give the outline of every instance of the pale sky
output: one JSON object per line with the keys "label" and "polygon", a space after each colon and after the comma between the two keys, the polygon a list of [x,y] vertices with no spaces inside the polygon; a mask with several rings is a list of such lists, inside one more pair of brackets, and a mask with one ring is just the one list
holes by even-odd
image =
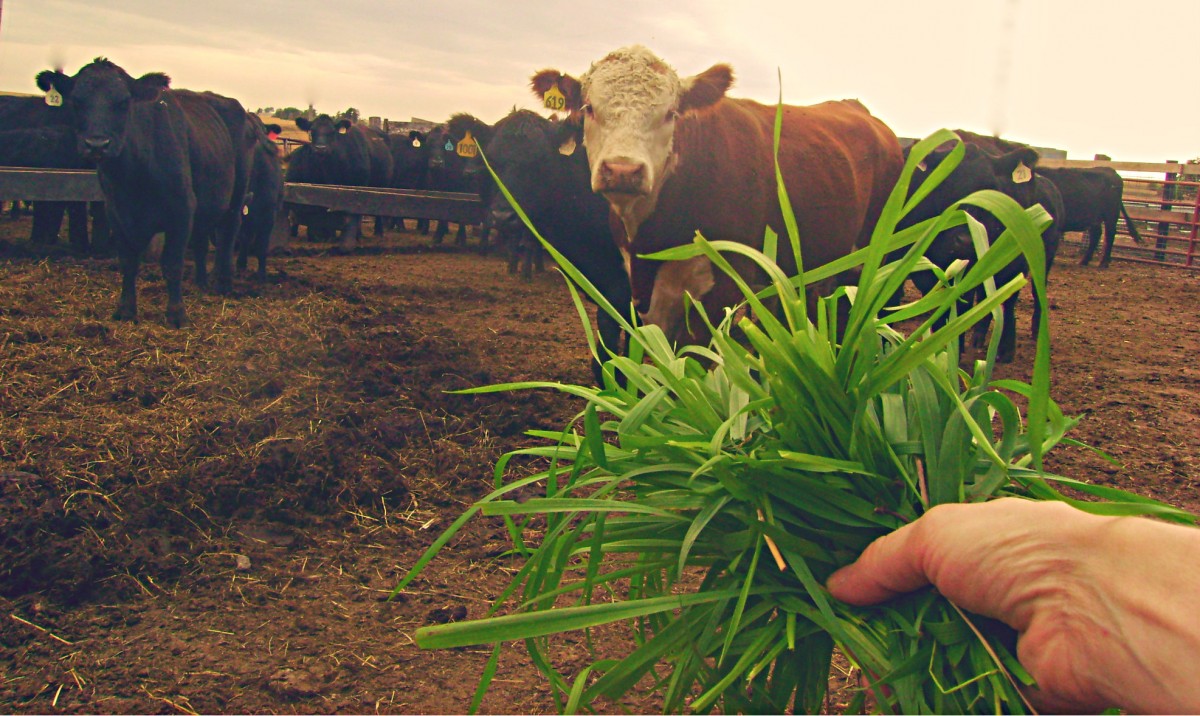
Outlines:
{"label": "pale sky", "polygon": [[781,87],[787,103],[808,104],[830,99],[857,97],[900,136],[924,136],[939,128],[959,128],[1067,150],[1071,158],[1090,158],[1098,151],[1126,161],[1186,160],[1200,155],[1200,94],[1194,90],[1195,40],[1200,23],[1200,0],[844,0],[840,2],[701,0],[670,4],[661,0],[458,0],[444,3],[343,0],[0,0],[0,91],[36,93],[33,78],[38,71],[61,65],[71,75],[96,56],[106,56],[135,76],[154,71],[167,72],[176,87],[220,92],[239,99],[247,108],[313,105],[330,114],[355,106],[365,116],[442,120],[461,110],[493,123],[515,107],[538,108],[527,87],[532,72],[549,66],[577,76],[612,49],[637,42],[647,46],[686,76],[720,62],[732,64],[737,79],[730,95],[775,103]]}

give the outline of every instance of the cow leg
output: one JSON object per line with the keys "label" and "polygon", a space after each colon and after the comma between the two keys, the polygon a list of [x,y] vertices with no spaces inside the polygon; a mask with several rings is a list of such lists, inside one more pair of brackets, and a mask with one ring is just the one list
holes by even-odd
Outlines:
{"label": "cow leg", "polygon": [[91,247],[94,253],[102,255],[111,255],[113,248],[112,237],[110,232],[107,214],[103,202],[90,202],[89,211],[92,220]]}
{"label": "cow leg", "polygon": [[[194,281],[197,287],[204,289],[208,287],[208,277],[207,258],[210,239],[205,232],[191,231],[190,236],[194,267]],[[166,262],[167,246],[170,240],[169,232],[164,241],[163,253],[160,258],[162,262]],[[166,271],[164,263],[164,276]]]}
{"label": "cow leg", "polygon": [[136,282],[139,269],[141,252],[123,244],[118,248],[119,262],[122,278],[122,287],[117,307],[112,315],[112,320],[137,322],[137,309]]}
{"label": "cow leg", "polygon": [[1087,265],[1090,261],[1100,241],[1100,226],[1096,225],[1088,228],[1087,232],[1088,238],[1080,261],[1080,265]]}
{"label": "cow leg", "polygon": [[1108,268],[1115,240],[1116,228],[1116,218],[1104,222],[1105,241],[1104,248],[1099,265],[1100,268]]}
{"label": "cow leg", "polygon": [[63,220],[66,204],[62,202],[36,201],[33,207],[33,217],[30,242],[36,245],[52,244],[57,243],[59,231]]}
{"label": "cow leg", "polygon": [[439,219],[432,241],[435,244],[441,244],[445,236],[448,232],[448,222]]}
{"label": "cow leg", "polygon": [[381,237],[385,236],[386,225],[385,227],[386,217],[380,216],[374,216],[374,222],[373,235],[377,237]]}
{"label": "cow leg", "polygon": [[341,241],[337,250],[342,253],[352,253],[356,250],[362,216],[357,214],[348,214],[343,225],[341,232]]}
{"label": "cow leg", "polygon": [[68,224],[68,230],[69,242],[74,250],[85,253],[89,250],[88,221],[88,204],[83,202],[71,202],[66,205]]}
{"label": "cow leg", "polygon": [[1016,331],[1016,310],[1020,297],[1019,292],[1014,294],[1003,303],[1002,311],[1003,311],[1000,342],[997,354],[997,363],[1011,363],[1015,355]]}
{"label": "cow leg", "polygon": [[143,232],[133,233],[119,223],[112,214],[108,214],[109,224],[116,247],[122,278],[122,287],[117,306],[112,316],[112,320],[137,322],[138,318],[136,282],[142,256],[153,237]]}
{"label": "cow leg", "polygon": [[[176,328],[183,328],[188,322],[182,298],[182,284],[184,268],[184,255],[192,227],[192,221],[190,216],[182,226],[166,231],[160,263],[168,295],[166,310],[166,325]],[[209,239],[207,235],[193,237],[195,243],[203,244],[206,248]],[[196,268],[204,266],[204,258],[201,259]]]}
{"label": "cow leg", "polygon": [[242,221],[241,206],[239,201],[238,208],[227,212],[220,222],[217,229],[216,248],[214,259],[214,270],[216,274],[216,292],[220,295],[230,295],[233,290],[233,254],[239,235]]}
{"label": "cow leg", "polygon": [[461,247],[467,247],[467,225],[459,222],[456,237],[456,244]]}
{"label": "cow leg", "polygon": [[260,217],[254,228],[256,239],[255,250],[257,261],[257,268],[255,278],[262,283],[267,280],[267,256],[269,252],[271,236],[273,232],[273,220]]}

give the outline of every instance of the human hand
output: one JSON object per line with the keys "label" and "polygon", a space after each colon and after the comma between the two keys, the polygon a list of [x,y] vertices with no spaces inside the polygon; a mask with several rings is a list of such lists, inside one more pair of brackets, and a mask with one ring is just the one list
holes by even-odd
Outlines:
{"label": "human hand", "polygon": [[831,575],[827,586],[834,597],[855,605],[875,604],[930,584],[962,609],[1001,620],[1019,632],[1017,656],[1038,684],[1028,695],[1040,711],[1098,711],[1114,705],[1127,709],[1172,712],[1200,710],[1200,619],[1194,612],[1200,597],[1200,531],[1145,519],[1098,517],[1060,503],[1008,498],[980,504],[944,505],[869,546],[856,562]]}

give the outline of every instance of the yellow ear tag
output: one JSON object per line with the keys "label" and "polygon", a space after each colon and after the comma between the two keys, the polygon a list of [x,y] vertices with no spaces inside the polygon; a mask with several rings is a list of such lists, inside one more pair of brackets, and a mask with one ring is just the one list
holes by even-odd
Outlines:
{"label": "yellow ear tag", "polygon": [[576,150],[577,146],[575,138],[572,136],[559,147],[559,153],[566,156],[571,156]]}
{"label": "yellow ear tag", "polygon": [[1022,162],[1017,166],[1012,175],[1012,179],[1014,183],[1020,184],[1028,182],[1032,179],[1032,170]]}
{"label": "yellow ear tag", "polygon": [[45,96],[45,103],[50,106],[55,107],[60,107],[63,103],[63,96],[52,86]]}
{"label": "yellow ear tag", "polygon": [[460,156],[466,158],[474,158],[478,153],[478,145],[472,134],[468,131],[460,142],[456,146],[456,153]]}
{"label": "yellow ear tag", "polygon": [[566,104],[566,98],[555,83],[543,96],[544,104],[545,108],[555,111],[561,111],[565,110]]}

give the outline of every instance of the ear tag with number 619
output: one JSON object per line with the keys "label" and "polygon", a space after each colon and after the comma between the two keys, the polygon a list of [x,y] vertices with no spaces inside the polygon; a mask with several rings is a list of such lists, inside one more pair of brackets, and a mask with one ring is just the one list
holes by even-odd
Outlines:
{"label": "ear tag with number 619", "polygon": [[561,111],[565,109],[566,103],[566,99],[556,83],[544,94],[543,98],[545,107],[553,111]]}
{"label": "ear tag with number 619", "polygon": [[63,96],[52,86],[45,96],[45,103],[50,106],[55,107],[60,107],[63,103]]}

